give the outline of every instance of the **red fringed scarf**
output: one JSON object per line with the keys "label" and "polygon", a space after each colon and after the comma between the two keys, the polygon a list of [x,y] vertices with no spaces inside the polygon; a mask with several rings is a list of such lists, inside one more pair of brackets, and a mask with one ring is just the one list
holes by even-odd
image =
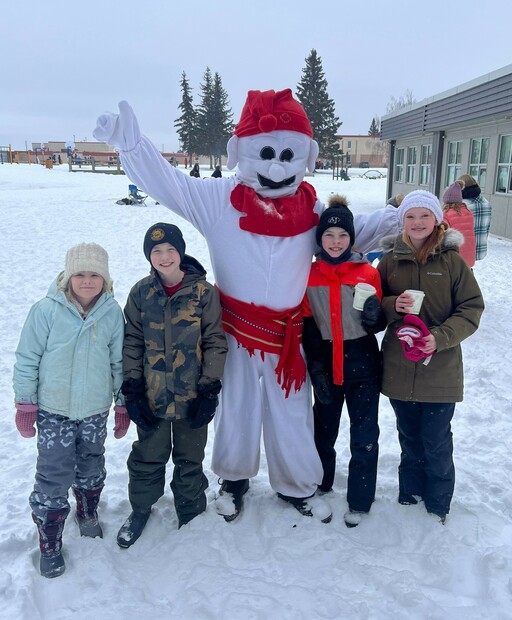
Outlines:
{"label": "red fringed scarf", "polygon": [[316,226],[319,221],[319,216],[314,211],[317,198],[315,190],[309,183],[302,182],[294,195],[274,199],[261,197],[251,188],[242,184],[237,184],[231,194],[230,200],[233,207],[245,215],[239,219],[240,229],[257,234],[276,237],[289,237],[301,234]]}
{"label": "red fringed scarf", "polygon": [[300,346],[302,339],[302,311],[301,306],[279,312],[263,306],[257,306],[252,303],[248,304],[228,296],[219,290],[223,314],[222,320],[225,331],[235,337],[238,343],[245,348],[251,356],[259,349],[262,360],[265,352],[279,355],[279,361],[275,371],[278,383],[286,393],[288,399],[292,386],[297,393],[306,380],[306,366],[300,350]]}
{"label": "red fringed scarf", "polygon": [[331,320],[332,347],[333,353],[333,382],[337,385],[342,385],[344,378],[343,368],[344,356],[344,342],[342,324],[341,284],[343,276],[351,267],[354,263],[345,262],[335,266],[322,261],[317,261],[318,268],[328,282],[329,290],[329,304]]}

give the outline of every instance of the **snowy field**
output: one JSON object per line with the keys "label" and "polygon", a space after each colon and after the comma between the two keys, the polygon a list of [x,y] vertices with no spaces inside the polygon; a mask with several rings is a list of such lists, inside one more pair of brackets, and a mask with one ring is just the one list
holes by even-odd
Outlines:
{"label": "snowy field", "polygon": [[[32,522],[27,498],[32,488],[36,453],[36,439],[22,439],[15,428],[11,376],[19,333],[30,306],[44,295],[52,279],[62,270],[66,250],[75,243],[94,241],[107,248],[117,299],[123,307],[130,287],[148,272],[149,266],[142,252],[143,235],[150,225],[163,219],[182,226],[189,253],[201,261],[213,279],[206,244],[193,228],[148,198],[146,207],[117,206],[114,201],[127,195],[129,180],[123,176],[67,172],[66,165],[49,170],[37,165],[0,165],[0,202],[3,221],[0,254],[1,275],[0,362],[2,465],[0,476],[0,618],[7,620],[231,620],[347,620],[464,620],[512,618],[512,454],[512,393],[510,288],[512,280],[512,242],[492,237],[488,257],[474,268],[487,305],[478,333],[463,344],[465,359],[465,401],[457,406],[453,427],[457,478],[452,510],[444,527],[428,516],[423,506],[402,506],[397,503],[397,471],[399,452],[393,413],[386,398],[382,397],[380,415],[381,436],[377,497],[370,514],[358,528],[347,529],[343,522],[349,444],[346,412],[340,429],[332,522],[326,525],[299,515],[294,508],[277,499],[268,482],[265,459],[247,495],[244,512],[236,522],[228,525],[209,504],[206,512],[179,531],[169,488],[156,506],[142,538],[128,551],[116,546],[116,533],[128,514],[126,459],[136,435],[133,424],[124,440],[107,439],[107,483],[99,506],[105,539],[81,539],[71,515],[64,530],[65,575],[50,581],[39,576],[36,528]],[[333,181],[329,172],[307,178],[324,202],[332,191],[347,194],[354,212],[369,212],[385,204],[386,179]],[[213,431],[211,427],[204,469],[210,481],[209,497],[212,501],[219,487],[210,466]]]}

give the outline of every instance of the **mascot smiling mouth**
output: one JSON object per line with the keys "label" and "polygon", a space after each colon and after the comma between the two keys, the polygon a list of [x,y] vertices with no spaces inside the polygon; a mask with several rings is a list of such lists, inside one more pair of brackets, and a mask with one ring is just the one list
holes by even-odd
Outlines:
{"label": "mascot smiling mouth", "polygon": [[263,187],[267,187],[271,189],[277,189],[291,185],[295,182],[295,175],[287,179],[285,179],[279,182],[275,182],[268,178],[263,176],[258,173],[258,178],[259,184]]}

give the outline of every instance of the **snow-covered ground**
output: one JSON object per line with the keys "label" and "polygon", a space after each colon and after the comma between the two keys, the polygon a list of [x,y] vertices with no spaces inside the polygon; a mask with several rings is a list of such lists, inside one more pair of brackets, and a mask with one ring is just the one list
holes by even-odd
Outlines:
{"label": "snow-covered ground", "polygon": [[[189,253],[201,260],[212,278],[206,243],[191,226],[148,198],[146,207],[120,207],[114,202],[127,194],[129,180],[123,176],[68,172],[64,165],[49,171],[41,166],[0,165],[0,201],[2,224],[0,251],[0,380],[2,456],[0,479],[0,617],[9,620],[132,620],[147,619],[214,620],[301,620],[512,619],[512,447],[512,393],[510,284],[512,280],[512,242],[492,237],[487,258],[474,269],[487,303],[479,331],[464,344],[466,389],[465,401],[457,406],[453,425],[457,479],[452,509],[445,527],[430,518],[422,505],[405,507],[397,504],[397,469],[399,453],[393,413],[386,398],[382,397],[380,415],[381,436],[377,497],[370,514],[359,527],[347,530],[344,521],[348,444],[347,415],[343,417],[339,440],[332,522],[327,525],[301,516],[290,506],[279,500],[269,486],[265,460],[247,495],[244,512],[236,522],[228,525],[209,504],[206,513],[178,531],[170,489],[158,503],[141,539],[130,550],[121,550],[114,539],[128,512],[126,459],[136,435],[133,424],[124,440],[107,439],[107,483],[99,506],[105,539],[82,539],[71,516],[64,530],[65,575],[50,581],[39,576],[36,530],[29,515],[28,496],[32,488],[36,451],[35,439],[22,439],[15,428],[11,375],[19,333],[30,306],[44,295],[51,281],[62,268],[66,248],[83,241],[96,241],[108,249],[116,296],[123,307],[130,287],[149,271],[142,250],[142,238],[148,226],[163,219],[182,226]],[[347,194],[354,212],[368,212],[384,205],[386,180],[332,181],[332,173],[324,172],[308,178],[324,202],[332,191]],[[213,499],[219,486],[210,466],[213,431],[211,427],[204,469],[210,481],[209,498]]]}

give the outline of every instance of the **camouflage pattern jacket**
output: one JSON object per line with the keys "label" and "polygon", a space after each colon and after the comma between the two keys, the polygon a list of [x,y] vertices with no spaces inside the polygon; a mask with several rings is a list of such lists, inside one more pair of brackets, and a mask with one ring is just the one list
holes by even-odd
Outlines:
{"label": "camouflage pattern jacket", "polygon": [[221,321],[221,310],[218,291],[205,280],[206,271],[196,259],[186,255],[181,265],[185,275],[182,286],[171,296],[167,295],[156,272],[152,269],[151,274],[134,285],[129,295],[125,309],[126,324],[123,351],[123,367],[124,379],[139,379],[144,376],[148,400],[156,416],[182,419],[187,417],[189,405],[197,395],[198,385],[208,384],[222,377],[227,349],[227,344]]}

